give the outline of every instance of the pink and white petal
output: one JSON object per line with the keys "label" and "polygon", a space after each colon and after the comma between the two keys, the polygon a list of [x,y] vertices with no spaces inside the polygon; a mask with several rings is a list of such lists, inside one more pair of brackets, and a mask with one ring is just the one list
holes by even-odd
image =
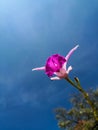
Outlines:
{"label": "pink and white petal", "polygon": [[61,75],[62,76],[61,72],[54,72],[54,75],[57,75],[54,77],[58,77],[58,79]]}
{"label": "pink and white petal", "polygon": [[45,70],[45,66],[42,67],[34,68],[33,67],[32,71],[39,70]]}
{"label": "pink and white petal", "polygon": [[66,72],[68,75],[69,73],[72,69],[72,66],[69,66]]}
{"label": "pink and white petal", "polygon": [[80,45],[76,45],[73,49],[70,50],[68,54],[67,54],[65,58],[67,63],[68,61],[68,60],[73,53],[79,46]]}
{"label": "pink and white petal", "polygon": [[65,69],[66,72],[66,68],[67,62],[65,62],[62,67],[64,69]]}
{"label": "pink and white petal", "polygon": [[54,77],[49,78],[52,80],[60,80],[60,78],[56,76]]}
{"label": "pink and white petal", "polygon": [[57,76],[57,72],[53,72],[55,73],[53,74]]}

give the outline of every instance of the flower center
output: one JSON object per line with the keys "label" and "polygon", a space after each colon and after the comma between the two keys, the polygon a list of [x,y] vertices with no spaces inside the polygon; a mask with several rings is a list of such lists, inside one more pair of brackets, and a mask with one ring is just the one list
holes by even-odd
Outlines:
{"label": "flower center", "polygon": [[51,56],[47,59],[46,66],[46,73],[48,76],[52,76],[54,73],[55,72],[59,72],[62,67],[64,63],[65,61],[66,63],[65,57],[58,55],[60,54],[56,54]]}

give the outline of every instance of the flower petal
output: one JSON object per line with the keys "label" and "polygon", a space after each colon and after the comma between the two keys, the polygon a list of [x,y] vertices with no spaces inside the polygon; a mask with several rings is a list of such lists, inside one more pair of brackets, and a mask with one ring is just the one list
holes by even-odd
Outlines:
{"label": "flower petal", "polygon": [[60,80],[60,78],[56,76],[54,77],[49,78],[52,80]]}
{"label": "flower petal", "polygon": [[65,69],[66,72],[66,69],[67,61],[63,64],[62,68]]}
{"label": "flower petal", "polygon": [[73,49],[70,50],[68,54],[67,54],[65,58],[67,62],[68,60],[72,54],[79,46],[80,45],[76,45]]}
{"label": "flower petal", "polygon": [[39,70],[45,70],[45,66],[42,67],[34,68],[33,67],[32,71]]}
{"label": "flower petal", "polygon": [[69,73],[72,69],[72,66],[69,66],[66,72],[68,75]]}
{"label": "flower petal", "polygon": [[45,67],[46,69],[45,68],[46,73],[49,77],[53,75],[54,72],[58,72],[60,69],[61,67],[62,69],[63,64],[66,62],[65,57],[62,56],[58,54],[55,54],[51,56],[47,59]]}

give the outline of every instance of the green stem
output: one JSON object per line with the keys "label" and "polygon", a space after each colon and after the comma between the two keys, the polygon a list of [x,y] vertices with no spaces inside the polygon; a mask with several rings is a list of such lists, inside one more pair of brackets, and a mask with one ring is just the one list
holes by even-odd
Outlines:
{"label": "green stem", "polygon": [[98,120],[98,113],[95,107],[94,106],[93,102],[90,100],[88,93],[84,92],[86,91],[81,87],[79,80],[76,80],[77,84],[74,82],[68,77],[66,78],[65,78],[68,82],[82,93],[88,104],[89,104],[93,111],[95,119],[96,119],[97,122]]}

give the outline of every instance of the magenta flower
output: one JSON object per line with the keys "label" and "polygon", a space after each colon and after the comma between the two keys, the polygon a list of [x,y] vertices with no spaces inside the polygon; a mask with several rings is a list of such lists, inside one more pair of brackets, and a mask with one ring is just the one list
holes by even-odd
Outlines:
{"label": "magenta flower", "polygon": [[[32,71],[37,70],[44,70],[46,74],[50,77],[52,78],[49,79],[54,80],[58,80],[64,78],[66,78],[71,70],[72,70],[72,66],[67,67],[69,68],[66,67],[68,60],[72,54],[79,46],[80,45],[75,46],[74,48],[70,50],[68,54],[67,53],[66,57],[62,56],[58,54],[55,54],[51,56],[47,59],[46,64],[45,66],[32,69]],[[51,76],[55,75],[57,75],[55,77],[51,77]]]}

